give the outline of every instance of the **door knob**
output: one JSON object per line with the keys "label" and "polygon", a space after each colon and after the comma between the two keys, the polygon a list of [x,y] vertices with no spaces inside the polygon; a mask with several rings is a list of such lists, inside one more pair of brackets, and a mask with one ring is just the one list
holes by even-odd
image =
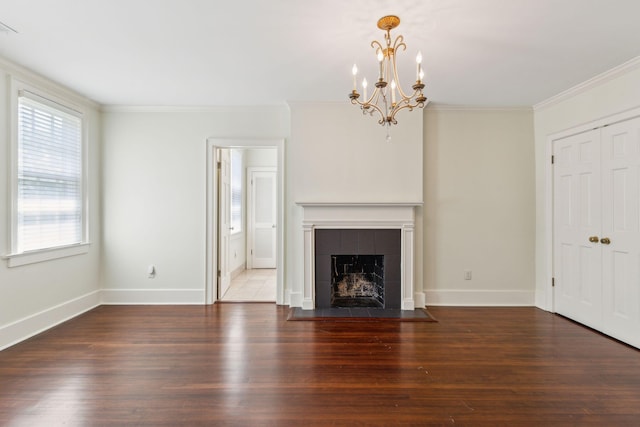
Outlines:
{"label": "door knob", "polygon": [[597,243],[599,242],[599,238],[596,236],[590,236],[588,240],[593,243]]}
{"label": "door knob", "polygon": [[609,238],[602,238],[600,241],[600,243],[607,245],[609,245],[611,242]]}

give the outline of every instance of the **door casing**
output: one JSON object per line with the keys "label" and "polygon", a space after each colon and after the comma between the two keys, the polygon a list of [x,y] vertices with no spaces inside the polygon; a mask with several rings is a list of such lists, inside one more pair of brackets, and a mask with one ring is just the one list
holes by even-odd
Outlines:
{"label": "door casing", "polygon": [[216,281],[218,266],[217,242],[219,237],[217,228],[218,220],[218,178],[216,162],[216,151],[221,148],[273,148],[277,150],[277,235],[276,239],[277,255],[276,304],[281,305],[286,304],[284,280],[284,219],[285,139],[244,139],[222,138],[207,138],[206,143],[206,168],[207,172],[206,181],[206,243],[205,304],[214,304],[217,300],[217,288]]}
{"label": "door casing", "polygon": [[636,117],[640,117],[640,106],[608,116],[601,118],[549,135],[546,143],[544,160],[545,168],[545,176],[544,191],[545,197],[544,222],[542,225],[544,232],[544,278],[545,282],[544,289],[544,298],[538,299],[539,307],[551,312],[555,312],[553,278],[554,266],[553,262],[554,254],[553,246],[554,242],[553,218],[554,208],[553,202],[554,194],[553,189],[554,183],[553,181],[554,177],[552,159],[554,143],[558,140],[597,128],[632,119]]}

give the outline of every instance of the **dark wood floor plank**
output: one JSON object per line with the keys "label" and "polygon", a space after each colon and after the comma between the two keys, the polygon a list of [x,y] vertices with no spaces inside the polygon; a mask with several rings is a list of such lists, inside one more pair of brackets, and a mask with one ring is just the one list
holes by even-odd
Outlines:
{"label": "dark wood floor plank", "polygon": [[286,321],[288,308],[267,304],[222,304],[209,307],[187,306],[103,306],[0,353],[0,425],[24,426],[81,425],[140,425],[319,426],[468,425],[489,426],[640,425],[640,352],[566,319],[534,308],[429,308],[439,323],[405,322]]}

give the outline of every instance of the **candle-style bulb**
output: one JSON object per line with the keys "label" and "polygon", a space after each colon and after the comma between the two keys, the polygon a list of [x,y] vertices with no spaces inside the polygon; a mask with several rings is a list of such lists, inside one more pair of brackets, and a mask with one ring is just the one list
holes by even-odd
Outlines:
{"label": "candle-style bulb", "polygon": [[384,77],[383,76],[383,60],[384,56],[381,49],[378,49],[377,52],[377,58],[379,62],[379,80],[382,81]]}
{"label": "candle-style bulb", "polygon": [[352,73],[355,77],[357,75],[358,69],[356,64],[354,64],[352,69]]}
{"label": "candle-style bulb", "polygon": [[416,56],[416,62],[417,64],[421,64],[422,62],[422,55],[420,51],[419,51]]}
{"label": "candle-style bulb", "polygon": [[366,102],[367,98],[367,89],[368,83],[365,77],[362,82],[363,94],[363,101]]}
{"label": "candle-style bulb", "polygon": [[423,69],[420,69],[419,76],[420,81],[422,81],[424,78],[424,73]]}

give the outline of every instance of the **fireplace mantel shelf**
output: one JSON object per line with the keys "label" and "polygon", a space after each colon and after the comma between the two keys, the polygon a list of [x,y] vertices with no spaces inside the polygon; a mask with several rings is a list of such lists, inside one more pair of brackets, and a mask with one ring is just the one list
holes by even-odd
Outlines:
{"label": "fireplace mantel shelf", "polygon": [[423,202],[296,202],[297,205],[304,207],[387,207],[385,206],[394,207],[412,207],[423,206]]}

